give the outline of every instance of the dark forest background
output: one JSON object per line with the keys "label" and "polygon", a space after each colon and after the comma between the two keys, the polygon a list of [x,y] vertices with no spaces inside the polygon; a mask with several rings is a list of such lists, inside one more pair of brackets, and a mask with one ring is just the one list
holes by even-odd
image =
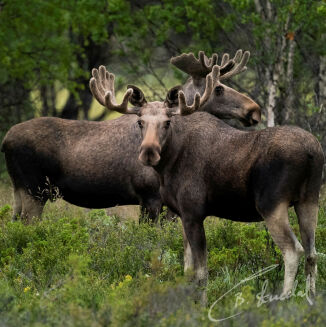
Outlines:
{"label": "dark forest background", "polygon": [[[145,88],[148,98],[163,99],[168,88],[185,80],[186,76],[169,64],[169,59],[184,52],[204,50],[206,54],[228,52],[233,56],[237,49],[249,50],[251,54],[247,72],[237,76],[229,84],[236,89],[247,93],[260,104],[263,110],[263,122],[260,127],[288,124],[298,125],[311,132],[318,138],[326,151],[326,2],[307,0],[176,0],[149,1],[105,0],[32,0],[28,1],[14,0],[0,0],[0,140],[12,125],[37,116],[54,116],[72,119],[102,120],[108,118],[109,113],[103,108],[95,106],[88,85],[91,69],[104,63],[117,77],[117,89],[124,90],[128,82]],[[0,165],[2,176],[5,169],[2,155]]]}

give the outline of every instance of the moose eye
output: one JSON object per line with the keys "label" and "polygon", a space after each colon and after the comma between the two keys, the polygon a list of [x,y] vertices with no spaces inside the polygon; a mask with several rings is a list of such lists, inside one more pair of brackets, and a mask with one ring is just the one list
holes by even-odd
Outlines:
{"label": "moose eye", "polygon": [[215,89],[215,93],[217,96],[221,96],[223,94],[224,90],[223,86],[219,85],[221,86],[217,86]]}
{"label": "moose eye", "polygon": [[139,127],[142,128],[143,128],[143,125],[141,120],[138,120],[137,122]]}
{"label": "moose eye", "polygon": [[166,120],[168,121],[165,121],[165,125],[164,128],[168,129],[170,125],[171,121],[170,120]]}

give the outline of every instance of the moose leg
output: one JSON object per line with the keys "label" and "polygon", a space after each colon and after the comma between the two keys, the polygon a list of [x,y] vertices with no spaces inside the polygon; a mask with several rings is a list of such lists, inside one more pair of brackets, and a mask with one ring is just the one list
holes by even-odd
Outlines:
{"label": "moose leg", "polygon": [[[200,299],[201,303],[205,305],[207,302],[206,290],[201,288],[206,288],[208,275],[207,268],[206,238],[202,219],[196,221],[196,220],[191,218],[189,219],[183,216],[182,220],[184,232],[187,240],[185,251],[186,249],[185,257],[187,261],[185,263],[185,267],[190,268],[190,265],[193,265],[194,269],[194,275],[196,284],[200,287]],[[187,244],[188,242],[190,246],[190,252]]]}
{"label": "moose leg", "polygon": [[313,298],[315,295],[315,283],[317,271],[317,255],[315,247],[315,230],[317,225],[318,213],[318,204],[312,203],[305,203],[299,203],[295,206],[295,210],[297,214],[299,223],[303,247],[304,247],[306,264],[305,262],[305,272],[307,280],[306,282],[310,293],[309,295]]}
{"label": "moose leg", "polygon": [[290,226],[288,218],[288,203],[282,203],[275,206],[274,210],[268,214],[262,214],[266,223],[268,229],[274,241],[281,251],[283,256],[285,268],[284,282],[282,295],[285,296],[289,294],[292,290],[294,282],[298,267],[300,256],[304,253],[303,249],[301,245],[297,239]]}
{"label": "moose leg", "polygon": [[162,200],[159,198],[152,198],[150,199],[145,199],[140,203],[141,213],[140,222],[142,223],[148,221],[157,223],[159,215],[162,210]]}
{"label": "moose leg", "polygon": [[21,191],[22,208],[22,212],[21,216],[22,220],[25,224],[27,224],[31,223],[32,218],[35,217],[40,218],[45,204],[45,201],[38,199],[35,197],[29,194],[24,190]]}
{"label": "moose leg", "polygon": [[19,189],[14,188],[14,190],[13,194],[14,198],[13,213],[12,220],[15,221],[21,216],[22,210],[22,203],[20,191]]}

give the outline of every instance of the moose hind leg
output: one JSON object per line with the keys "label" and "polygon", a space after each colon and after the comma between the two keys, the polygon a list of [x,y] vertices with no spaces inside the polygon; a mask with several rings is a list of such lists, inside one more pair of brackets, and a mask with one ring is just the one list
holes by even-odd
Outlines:
{"label": "moose hind leg", "polygon": [[305,202],[303,203],[299,203],[295,205],[295,210],[297,214],[299,223],[302,242],[304,248],[305,254],[305,271],[307,282],[308,289],[312,298],[315,296],[315,285],[317,270],[317,253],[315,247],[315,232],[317,224],[318,214],[318,204],[314,203]]}
{"label": "moose hind leg", "polygon": [[282,294],[284,296],[288,295],[292,290],[298,267],[300,257],[304,251],[302,247],[291,228],[288,217],[288,203],[280,203],[269,213],[262,214],[268,229],[273,239],[276,244],[280,249],[282,253],[285,267],[284,282]]}
{"label": "moose hind leg", "polygon": [[20,189],[18,189],[14,188],[13,195],[14,199],[13,212],[12,220],[15,221],[21,216],[22,212],[22,206],[21,193]]}
{"label": "moose hind leg", "polygon": [[194,261],[190,245],[183,227],[183,234],[184,252],[184,272],[186,273],[189,271],[193,271],[194,269]]}

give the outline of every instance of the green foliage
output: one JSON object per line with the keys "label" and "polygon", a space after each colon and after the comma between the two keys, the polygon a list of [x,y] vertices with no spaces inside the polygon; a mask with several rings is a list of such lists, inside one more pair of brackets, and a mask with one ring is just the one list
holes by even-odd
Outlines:
{"label": "green foliage", "polygon": [[[183,275],[183,245],[181,223],[164,222],[162,226],[140,224],[114,216],[107,216],[105,210],[93,210],[87,213],[66,208],[62,210],[58,206],[59,201],[48,208],[42,221],[35,221],[31,226],[25,226],[19,222],[10,222],[11,208],[7,205],[0,208],[0,321],[9,326],[213,326],[208,319],[208,309],[193,302],[193,288]],[[277,293],[282,284],[283,272],[281,256],[273,244],[262,223],[252,224],[237,223],[209,217],[205,222],[208,250],[208,264],[209,270],[208,297],[210,305],[233,287],[261,269],[280,262],[279,267],[265,275],[240,285],[220,302],[212,311],[212,317],[221,318],[242,311],[240,316],[228,321],[233,326],[293,326],[312,323],[320,327],[325,323],[324,312],[325,298],[321,295],[326,286],[325,256],[319,255],[318,288],[320,295],[314,307],[310,307],[304,298],[296,297],[288,301],[257,306],[256,294],[260,293],[264,281],[268,279],[268,293]],[[318,253],[326,253],[326,208],[321,206],[316,237]],[[299,290],[304,290],[303,261],[297,277]],[[298,227],[295,215],[291,210],[291,223],[297,233]]]}
{"label": "green foliage", "polygon": [[0,74],[1,78],[0,83],[3,84],[12,79],[24,81],[24,86],[31,89],[38,85],[48,85],[58,80],[69,88],[73,88],[74,84],[69,84],[69,75],[77,76],[83,73],[83,67],[76,66],[77,55],[82,53],[83,49],[70,38],[68,31],[86,37],[90,37],[96,42],[102,42],[107,38],[106,23],[106,15],[102,13],[106,1],[77,1],[76,4],[70,1],[45,1],[35,0],[24,3],[16,0],[5,1],[1,11],[0,48]]}

